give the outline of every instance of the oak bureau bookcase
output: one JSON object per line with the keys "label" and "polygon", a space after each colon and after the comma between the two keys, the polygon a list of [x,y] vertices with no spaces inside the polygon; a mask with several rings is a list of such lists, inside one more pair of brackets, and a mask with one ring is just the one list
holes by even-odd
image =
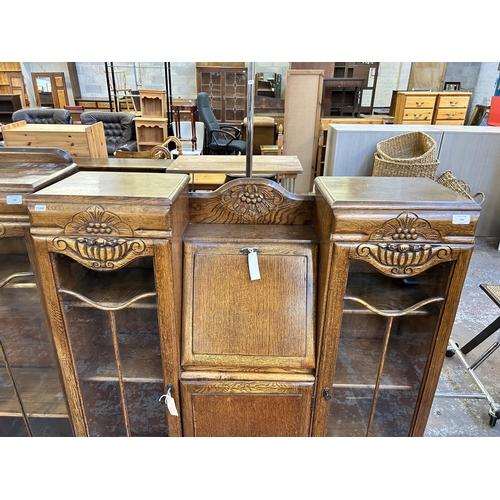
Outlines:
{"label": "oak bureau bookcase", "polygon": [[36,263],[29,230],[30,226],[29,214],[26,205],[27,196],[76,172],[78,168],[66,152],[55,149],[0,148],[0,436],[71,436],[71,429],[50,336],[45,327],[44,310],[38,295],[35,275]]}
{"label": "oak bureau bookcase", "polygon": [[84,171],[32,194],[27,200],[38,269],[75,434],[97,436],[131,435],[188,436],[422,436],[427,422],[472,250],[481,206],[426,178],[318,177],[315,181],[316,194],[295,195],[269,179],[249,178],[232,180],[210,193],[188,192],[188,176],[177,174]]}
{"label": "oak bureau bookcase", "polygon": [[188,176],[179,174],[112,172],[80,172],[33,195],[28,202],[32,220],[32,232],[43,289],[68,401],[69,414],[76,436],[180,436],[179,364],[181,257],[181,238],[188,220]]}

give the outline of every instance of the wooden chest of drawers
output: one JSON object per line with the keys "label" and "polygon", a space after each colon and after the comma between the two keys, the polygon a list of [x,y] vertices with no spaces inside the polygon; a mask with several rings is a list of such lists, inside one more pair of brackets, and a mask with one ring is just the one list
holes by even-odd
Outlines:
{"label": "wooden chest of drawers", "polygon": [[471,94],[467,92],[452,93],[448,92],[443,92],[438,95],[437,99],[432,123],[439,125],[463,125],[464,123],[467,110]]}
{"label": "wooden chest of drawers", "polygon": [[437,92],[393,91],[391,104],[390,115],[394,117],[394,124],[418,124],[459,125],[463,125],[464,123],[471,92]]}

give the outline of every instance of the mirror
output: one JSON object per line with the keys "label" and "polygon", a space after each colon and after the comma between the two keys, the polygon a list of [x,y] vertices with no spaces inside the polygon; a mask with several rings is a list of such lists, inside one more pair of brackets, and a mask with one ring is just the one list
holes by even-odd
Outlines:
{"label": "mirror", "polygon": [[45,73],[31,73],[34,93],[38,107],[61,108],[68,104],[68,99],[64,73],[62,72],[47,72]]}
{"label": "mirror", "polygon": [[51,82],[49,77],[42,77],[38,76],[40,77],[36,77],[36,88],[40,101],[40,105],[43,107],[54,107],[54,103],[52,95],[52,91]]}

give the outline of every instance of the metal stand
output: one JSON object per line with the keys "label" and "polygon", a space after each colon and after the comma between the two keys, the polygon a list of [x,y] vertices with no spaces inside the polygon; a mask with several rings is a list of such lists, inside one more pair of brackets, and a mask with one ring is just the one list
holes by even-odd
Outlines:
{"label": "metal stand", "polygon": [[[448,348],[446,354],[447,357],[453,357],[456,353],[461,362],[478,387],[481,393],[436,393],[435,397],[449,397],[469,399],[486,399],[490,407],[488,412],[490,427],[494,427],[497,421],[500,417],[500,405],[496,403],[481,381],[475,373],[475,369],[479,366],[500,347],[500,342],[497,340],[473,363],[469,365],[464,356],[470,352],[494,333],[500,328],[500,316],[490,324],[464,346],[460,348],[457,343],[450,339]],[[500,286],[480,284],[480,288],[500,307]]]}

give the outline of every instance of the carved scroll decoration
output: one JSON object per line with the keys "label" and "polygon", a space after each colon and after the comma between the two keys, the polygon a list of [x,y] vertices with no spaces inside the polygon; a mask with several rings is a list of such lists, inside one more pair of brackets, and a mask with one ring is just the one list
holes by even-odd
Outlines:
{"label": "carved scroll decoration", "polygon": [[6,235],[6,229],[4,225],[0,223],[0,237],[2,237]]}
{"label": "carved scroll decoration", "polygon": [[100,205],[86,207],[87,209],[74,215],[72,221],[65,226],[62,236],[56,237],[52,242],[57,251],[70,256],[85,266],[97,270],[112,270],[124,266],[146,250],[146,244],[140,239],[133,239],[133,229],[121,220],[119,216],[106,210]]}
{"label": "carved scroll decoration", "polygon": [[224,190],[221,195],[221,204],[240,218],[246,221],[256,221],[266,216],[284,202],[284,197],[280,192],[271,186],[267,185],[247,184],[239,184],[234,187]]}
{"label": "carved scroll decoration", "polygon": [[362,243],[355,249],[356,258],[367,260],[375,267],[386,275],[404,277],[421,272],[435,264],[436,259],[443,262],[450,260],[452,256],[452,250],[449,246],[441,245],[433,245],[427,241],[441,242],[441,233],[432,228],[429,222],[413,213],[402,213],[398,217],[385,222],[381,228],[373,232],[370,236],[370,241],[382,241],[378,243]]}

